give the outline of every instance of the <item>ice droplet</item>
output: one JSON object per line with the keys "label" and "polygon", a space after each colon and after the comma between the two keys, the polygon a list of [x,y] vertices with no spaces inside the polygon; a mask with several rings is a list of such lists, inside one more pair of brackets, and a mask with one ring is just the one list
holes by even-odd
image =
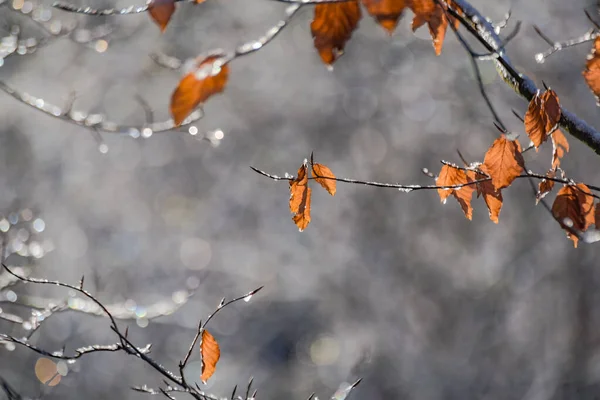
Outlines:
{"label": "ice droplet", "polygon": [[537,63],[544,63],[545,59],[544,60],[544,55],[541,53],[539,53],[535,55],[535,59]]}

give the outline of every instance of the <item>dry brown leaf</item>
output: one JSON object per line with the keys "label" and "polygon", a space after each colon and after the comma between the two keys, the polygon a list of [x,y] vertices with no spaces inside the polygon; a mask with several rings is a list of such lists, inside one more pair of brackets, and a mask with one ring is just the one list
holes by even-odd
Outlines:
{"label": "dry brown leaf", "polygon": [[194,109],[213,95],[223,91],[227,82],[228,76],[228,65],[223,63],[223,59],[218,56],[209,56],[198,63],[197,68],[183,77],[172,96],[170,106],[170,111],[173,119],[176,126],[179,126]]}
{"label": "dry brown leaf", "polygon": [[509,186],[516,177],[520,175],[524,168],[524,161],[521,152],[521,147],[518,140],[510,141],[503,133],[500,138],[496,139],[486,153],[483,164],[486,173],[488,173],[492,179],[492,183],[495,189],[498,190]]}
{"label": "dry brown leaf", "polygon": [[[542,199],[553,189],[555,183],[553,180],[543,179],[539,182],[538,191],[536,194],[536,205]],[[546,174],[547,177],[552,178],[556,178],[556,170],[551,168]]]}
{"label": "dry brown leaf", "polygon": [[[430,34],[433,40],[433,45],[435,49],[436,55],[440,55],[441,53],[446,32],[449,22],[458,27],[458,21],[450,17],[444,9],[434,0],[411,0],[409,6],[415,15],[412,24],[412,30],[414,31],[426,23],[428,24]],[[460,9],[453,1],[448,1],[448,5],[460,13]]]}
{"label": "dry brown leaf", "polygon": [[200,345],[200,349],[202,360],[201,380],[205,383],[212,376],[216,369],[216,365],[219,360],[220,356],[220,349],[218,344],[216,340],[207,330],[203,330]]}
{"label": "dry brown leaf", "polygon": [[315,6],[314,18],[311,24],[311,30],[314,41],[314,46],[319,52],[321,58],[325,64],[332,65],[343,52],[346,43],[350,38],[353,32],[356,28],[361,17],[361,12],[358,0],[351,0],[346,2],[319,4]]}
{"label": "dry brown leaf", "polygon": [[[460,205],[467,219],[472,220],[472,209],[471,202],[473,191],[475,190],[474,185],[466,185],[459,188],[453,189],[437,189],[439,195],[441,200],[444,204],[449,196],[453,195]],[[436,181],[436,186],[450,186],[467,184],[473,180],[462,170],[449,165],[443,165]]]}
{"label": "dry brown leaf", "polygon": [[554,130],[560,119],[561,113],[558,96],[553,90],[548,90],[541,94],[537,93],[530,101],[524,120],[525,130],[534,144],[536,151],[541,144],[547,140],[549,134]]}
{"label": "dry brown leaf", "polygon": [[297,178],[289,181],[290,189],[290,197],[289,204],[290,210],[293,215],[293,220],[302,232],[307,227],[311,220],[310,213],[311,190],[308,186],[308,174],[307,167],[304,163],[298,170]]}
{"label": "dry brown leaf", "polygon": [[403,12],[409,5],[410,0],[362,0],[363,5],[365,6],[370,15],[374,17],[381,26],[385,28],[387,32],[391,35],[394,31]]}
{"label": "dry brown leaf", "polygon": [[552,168],[555,169],[560,167],[560,163],[562,158],[563,158],[565,153],[569,151],[569,144],[565,136],[560,129],[558,129],[553,132],[551,136],[553,145],[553,149]]}
{"label": "dry brown leaf", "polygon": [[591,53],[588,57],[585,70],[583,71],[583,75],[589,87],[596,97],[598,102],[598,100],[600,97],[600,36],[597,36],[594,42],[594,46]]}
{"label": "dry brown leaf", "polygon": [[[330,169],[326,166],[322,164],[316,163],[312,163],[312,173],[316,180],[327,192],[333,196],[336,192],[336,185],[335,176]],[[331,179],[325,179],[327,178],[333,178]]]}
{"label": "dry brown leaf", "polygon": [[298,227],[300,232],[304,231],[307,227],[311,220],[310,212],[311,200],[311,188],[307,187],[304,193],[303,199],[300,206],[299,211],[296,215],[293,216],[293,220]]}
{"label": "dry brown leaf", "polygon": [[148,6],[148,11],[151,17],[159,27],[162,33],[164,32],[175,10],[175,0],[152,0]]}
{"label": "dry brown leaf", "polygon": [[586,231],[591,224],[595,223],[595,218],[593,198],[589,189],[585,184],[579,183],[575,185],[565,185],[559,191],[552,207],[552,213],[559,223],[567,233],[567,235],[574,243],[574,247],[577,247],[578,241],[577,233]]}
{"label": "dry brown leaf", "polygon": [[597,203],[595,206],[594,225],[595,223],[596,229],[600,229],[600,203]]}
{"label": "dry brown leaf", "polygon": [[293,215],[299,212],[300,207],[304,193],[308,186],[308,180],[307,167],[303,164],[299,169],[296,178],[292,180],[289,180],[290,192],[290,199],[289,203],[290,211]]}
{"label": "dry brown leaf", "polygon": [[[488,209],[490,220],[497,224],[499,220],[499,215],[501,211],[503,200],[501,190],[496,190],[490,180],[487,180],[482,182],[477,183],[477,195],[478,199],[482,194]],[[478,172],[471,172],[470,178],[478,181],[487,178],[487,176]],[[480,167],[486,174],[485,166]]]}

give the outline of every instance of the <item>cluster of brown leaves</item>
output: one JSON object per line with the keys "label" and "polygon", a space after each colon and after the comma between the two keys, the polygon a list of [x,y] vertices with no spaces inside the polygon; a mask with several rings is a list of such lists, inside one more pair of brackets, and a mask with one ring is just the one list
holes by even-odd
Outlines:
{"label": "cluster of brown leaves", "polygon": [[477,197],[483,197],[489,212],[490,219],[497,224],[503,202],[501,190],[509,186],[524,171],[524,164],[521,145],[517,140],[512,140],[502,133],[500,138],[496,139],[486,153],[483,163],[476,163],[466,168],[462,168],[452,165],[444,164],[436,181],[436,185],[444,187],[437,190],[441,200],[444,204],[446,200],[451,194],[455,197],[461,206],[466,217],[471,221],[473,209],[471,203],[473,193],[477,188]]}
{"label": "cluster of brown leaves", "polygon": [[588,57],[585,70],[583,71],[583,75],[589,87],[596,97],[600,105],[600,35],[595,40],[591,53]]}
{"label": "cluster of brown leaves", "polygon": [[[444,204],[446,200],[451,194],[457,200],[467,218],[471,221],[473,209],[471,205],[472,196],[476,187],[478,197],[483,196],[492,221],[497,223],[503,203],[502,190],[511,185],[514,180],[522,174],[525,168],[521,145],[516,139],[512,140],[503,133],[500,138],[496,139],[485,154],[483,163],[474,163],[464,168],[448,164],[443,165],[435,184],[442,187],[437,190],[441,200]],[[538,202],[553,190],[557,173],[561,173],[561,180],[565,180],[564,172],[560,167],[560,163],[565,153],[569,151],[569,145],[565,136],[557,127],[561,114],[559,100],[555,92],[549,89],[543,93],[539,93],[531,99],[524,121],[525,130],[536,149],[550,137],[553,143],[553,152],[551,168],[546,174],[546,179],[541,180],[536,198]],[[593,223],[598,227],[600,223],[600,204],[594,205],[594,198],[588,186],[582,183],[567,183],[559,190],[552,206],[553,215],[577,248],[580,233],[585,232]]]}
{"label": "cluster of brown leaves", "polygon": [[[449,22],[457,26],[458,22],[448,14],[447,7],[451,7],[460,12],[457,6],[450,0],[446,2],[433,0],[361,0],[370,15],[374,17],[380,25],[386,29],[389,34],[393,33],[405,9],[410,9],[414,14],[412,25],[413,31],[427,23],[432,38],[435,51],[438,56],[441,52],[445,35]],[[362,15],[360,7],[359,0],[351,0],[346,2],[328,3],[316,5],[311,28],[315,47],[319,52],[321,58],[325,64],[332,65],[342,53],[346,43],[350,38],[353,32],[357,27]]]}
{"label": "cluster of brown leaves", "polygon": [[[307,227],[311,220],[310,212],[311,202],[311,189],[308,185],[309,181],[308,170],[308,166],[305,161],[299,169],[296,177],[289,180],[289,186],[290,194],[289,207],[292,214],[294,222],[298,227],[301,232]],[[311,155],[311,172],[312,178],[320,184],[327,192],[333,196],[336,192],[336,185],[335,176],[327,166],[318,163],[314,163]]]}
{"label": "cluster of brown leaves", "polygon": [[[413,31],[427,23],[437,55],[441,53],[444,38],[449,22],[457,26],[458,21],[449,16],[447,8],[451,7],[455,10],[460,11],[452,1],[420,0],[362,0],[363,4],[371,15],[391,34],[394,30],[402,14],[407,7],[414,13],[412,25]],[[349,0],[342,2],[319,4],[314,7],[314,16],[311,26],[315,46],[325,64],[332,65],[343,52],[346,43],[356,28],[362,15],[359,0]],[[223,91],[228,79],[228,68],[221,58],[212,56],[197,60],[196,67],[182,79],[172,96],[170,110],[175,126],[179,126],[194,109],[213,95]],[[175,9],[175,0],[153,0],[149,6],[150,15],[164,31]],[[196,3],[201,3],[205,0],[196,0]]]}

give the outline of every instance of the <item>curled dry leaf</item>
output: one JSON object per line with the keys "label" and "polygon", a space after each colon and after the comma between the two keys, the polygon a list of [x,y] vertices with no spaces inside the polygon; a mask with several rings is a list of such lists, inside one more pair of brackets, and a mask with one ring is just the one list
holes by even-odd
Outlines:
{"label": "curled dry leaf", "polygon": [[591,224],[595,223],[595,218],[593,198],[589,189],[584,183],[579,183],[575,185],[566,185],[561,188],[558,193],[552,207],[552,213],[559,223],[566,231],[568,236],[574,243],[574,247],[577,247],[578,241],[577,233],[581,232],[585,232]]}
{"label": "curled dry leaf", "polygon": [[228,66],[220,56],[209,56],[197,64],[197,68],[183,77],[171,98],[170,109],[175,125],[179,126],[192,111],[200,104],[204,102],[211,96],[223,91],[227,82],[228,76]]}
{"label": "curled dry leaf", "polygon": [[148,11],[151,17],[159,27],[162,33],[164,32],[175,10],[175,0],[152,0],[148,6]]}
{"label": "curled dry leaf", "polygon": [[553,90],[548,90],[541,94],[537,93],[530,101],[524,120],[525,131],[529,136],[537,150],[540,145],[547,140],[548,136],[556,127],[560,119],[561,113],[558,96]]}
{"label": "curled dry leaf", "polygon": [[597,203],[595,206],[595,211],[594,222],[596,229],[600,229],[600,203]]}
{"label": "curled dry leaf", "polygon": [[307,167],[304,163],[298,170],[297,178],[289,180],[290,192],[290,197],[289,204],[290,210],[293,215],[293,220],[301,232],[307,227],[311,220],[310,213],[311,190],[308,186],[308,174]]}
{"label": "curled dry leaf", "polygon": [[321,4],[315,6],[314,16],[311,26],[311,30],[314,41],[314,46],[319,52],[321,58],[325,64],[332,65],[343,52],[346,43],[350,38],[353,32],[356,28],[361,17],[361,12],[358,0],[351,0],[344,2]]}
{"label": "curled dry leaf", "polygon": [[486,173],[491,177],[493,186],[497,190],[507,187],[520,175],[524,168],[524,161],[521,152],[521,146],[517,140],[512,141],[508,139],[503,133],[500,138],[496,139],[486,153],[483,165]]}
{"label": "curled dry leaf", "polygon": [[437,189],[439,195],[442,202],[444,204],[450,195],[453,195],[460,205],[467,219],[472,220],[472,209],[471,202],[473,191],[475,190],[474,185],[469,185],[472,180],[465,171],[449,165],[443,165],[441,170],[436,180],[436,186],[446,186],[465,185],[461,187],[450,189]]}
{"label": "curled dry leaf", "polygon": [[569,144],[565,136],[561,130],[557,129],[551,135],[553,146],[552,168],[555,169],[560,167],[560,163],[565,153],[569,151]]}
{"label": "curled dry leaf", "polygon": [[597,103],[600,96],[600,36],[597,36],[594,42],[594,46],[591,53],[588,57],[585,70],[583,71],[583,75],[586,82],[591,90],[597,98]]}
{"label": "curled dry leaf", "polygon": [[218,344],[216,340],[207,330],[203,330],[202,333],[200,345],[200,350],[202,361],[201,380],[205,383],[212,376],[216,369],[216,365],[219,360],[220,356],[220,349]]}
{"label": "curled dry leaf", "polygon": [[[536,194],[536,204],[538,204],[540,200],[544,198],[553,188],[555,183],[553,180],[543,179],[539,182],[538,191]],[[545,174],[549,178],[556,178],[556,169],[551,169]]]}
{"label": "curled dry leaf", "polygon": [[312,174],[315,179],[327,192],[333,196],[336,192],[336,185],[335,176],[330,169],[326,166],[322,164],[316,163],[312,163]]}
{"label": "curled dry leaf", "polygon": [[363,5],[365,6],[369,14],[374,17],[381,26],[391,35],[394,31],[403,12],[409,5],[410,0],[362,0]]}

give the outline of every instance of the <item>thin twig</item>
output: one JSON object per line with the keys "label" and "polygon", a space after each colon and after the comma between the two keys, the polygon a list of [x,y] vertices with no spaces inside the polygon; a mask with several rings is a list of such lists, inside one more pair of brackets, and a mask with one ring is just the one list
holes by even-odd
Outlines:
{"label": "thin twig", "polygon": [[567,48],[575,46],[589,42],[594,40],[600,34],[593,29],[591,29],[584,34],[579,37],[561,42],[555,42],[553,41],[541,31],[538,27],[534,25],[533,27],[536,33],[547,43],[552,47],[544,52],[535,55],[535,60],[539,63],[544,63],[547,58],[553,54]]}

